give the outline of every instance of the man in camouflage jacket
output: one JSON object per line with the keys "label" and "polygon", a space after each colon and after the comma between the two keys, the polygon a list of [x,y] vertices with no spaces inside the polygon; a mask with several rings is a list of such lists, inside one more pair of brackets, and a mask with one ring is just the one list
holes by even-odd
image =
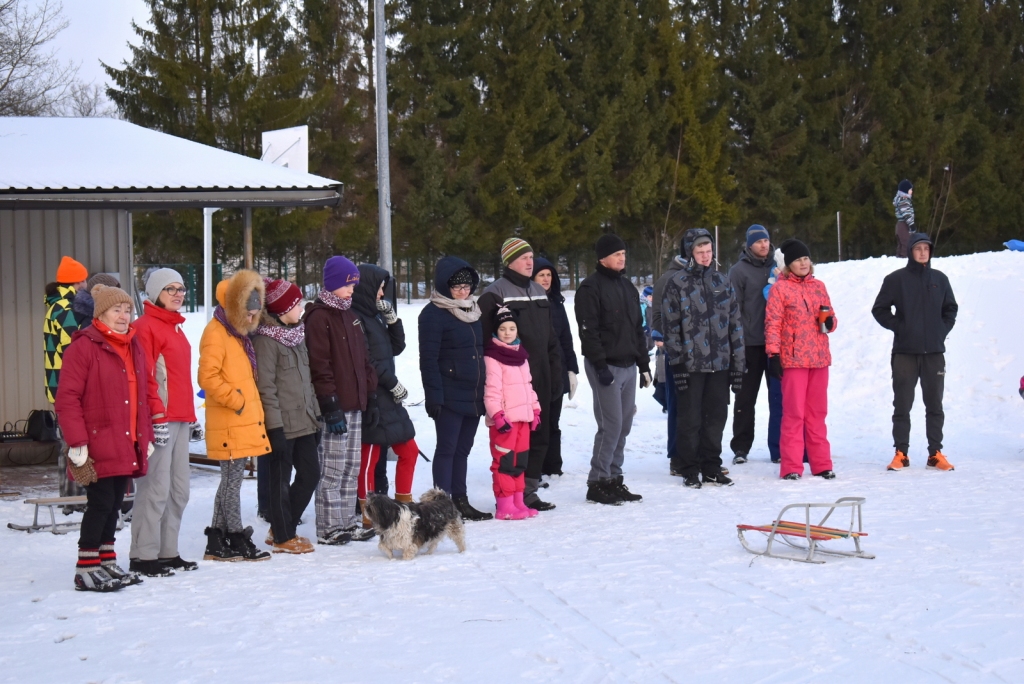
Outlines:
{"label": "man in camouflage jacket", "polygon": [[683,474],[686,487],[701,488],[701,478],[704,484],[731,485],[732,481],[721,472],[722,437],[728,413],[730,385],[734,393],[740,389],[745,368],[744,344],[740,309],[727,275],[714,269],[714,243],[708,230],[698,228],[688,230],[684,236],[683,249],[686,266],[677,272],[666,286],[662,304],[664,323],[664,348],[667,360],[666,373],[671,373],[675,384],[677,415],[677,460],[673,469]]}

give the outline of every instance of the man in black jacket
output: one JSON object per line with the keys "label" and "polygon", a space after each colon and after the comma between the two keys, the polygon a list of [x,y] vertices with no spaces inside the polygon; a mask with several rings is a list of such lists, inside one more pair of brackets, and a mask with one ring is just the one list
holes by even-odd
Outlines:
{"label": "man in black jacket", "polygon": [[503,305],[514,311],[518,319],[519,337],[528,354],[532,385],[541,405],[541,424],[530,436],[530,450],[525,478],[524,502],[534,510],[543,511],[554,509],[555,505],[541,500],[537,494],[549,443],[549,415],[553,401],[562,401],[562,369],[558,338],[554,332],[550,304],[547,294],[541,286],[531,280],[534,268],[532,247],[521,238],[510,238],[503,244],[501,255],[505,269],[501,277],[487,287],[479,301],[484,339],[490,339],[496,329],[494,318],[499,306]]}
{"label": "man in black jacket", "polygon": [[579,286],[575,300],[575,308],[586,374],[593,391],[594,410],[597,427],[588,482],[587,501],[616,505],[626,501],[639,501],[642,497],[629,491],[623,482],[622,469],[626,439],[630,432],[636,407],[635,400],[637,384],[644,389],[652,384],[637,290],[624,276],[626,245],[617,235],[604,234],[596,242],[597,268]]}
{"label": "man in black jacket", "polygon": [[945,371],[944,354],[944,340],[954,326],[958,307],[948,280],[944,274],[930,267],[932,243],[926,233],[912,233],[909,240],[910,256],[906,267],[886,276],[871,312],[879,324],[895,333],[891,362],[894,396],[893,435],[896,452],[887,470],[898,471],[909,466],[910,413],[918,380],[920,380],[926,411],[926,430],[929,454],[927,467],[948,471],[955,469],[941,452],[944,415],[942,404]]}

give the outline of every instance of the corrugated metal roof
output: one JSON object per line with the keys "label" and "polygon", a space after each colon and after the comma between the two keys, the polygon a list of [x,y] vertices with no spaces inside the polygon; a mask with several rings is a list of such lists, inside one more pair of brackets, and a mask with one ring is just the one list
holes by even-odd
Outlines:
{"label": "corrugated metal roof", "polygon": [[303,173],[145,128],[120,120],[105,118],[54,118],[0,117],[0,193],[35,191],[185,190],[302,189],[337,189],[342,183],[324,177]]}

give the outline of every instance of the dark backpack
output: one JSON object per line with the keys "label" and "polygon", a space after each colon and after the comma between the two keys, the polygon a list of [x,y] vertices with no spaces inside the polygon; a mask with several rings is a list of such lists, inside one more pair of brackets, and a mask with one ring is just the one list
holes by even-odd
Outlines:
{"label": "dark backpack", "polygon": [[28,416],[26,432],[29,437],[36,441],[55,441],[59,439],[56,423],[56,419],[54,413],[48,410],[32,410]]}

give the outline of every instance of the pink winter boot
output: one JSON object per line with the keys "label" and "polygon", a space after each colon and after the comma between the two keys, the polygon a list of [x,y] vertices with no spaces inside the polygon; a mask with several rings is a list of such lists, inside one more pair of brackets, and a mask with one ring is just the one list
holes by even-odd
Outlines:
{"label": "pink winter boot", "polygon": [[513,502],[516,509],[525,513],[527,517],[531,518],[537,516],[538,511],[528,506],[524,503],[524,492],[516,492],[513,496]]}
{"label": "pink winter boot", "polygon": [[512,495],[505,497],[496,497],[496,510],[495,519],[500,520],[519,520],[528,517],[526,513],[519,510],[515,507]]}

